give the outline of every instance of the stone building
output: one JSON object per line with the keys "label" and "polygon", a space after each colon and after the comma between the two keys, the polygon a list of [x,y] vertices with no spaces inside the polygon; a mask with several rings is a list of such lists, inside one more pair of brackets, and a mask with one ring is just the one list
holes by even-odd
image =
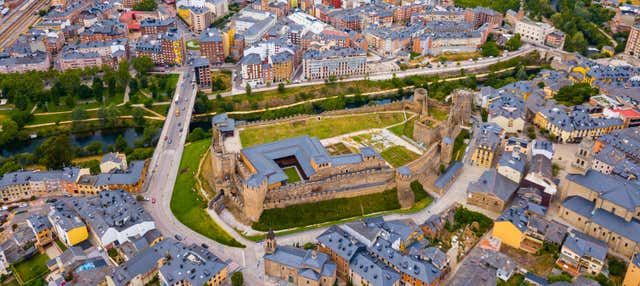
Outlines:
{"label": "stone building", "polygon": [[325,286],[333,286],[336,280],[336,264],[332,262],[327,254],[314,250],[305,250],[289,246],[278,246],[276,242],[274,233],[271,230],[267,235],[265,242],[264,269],[266,275],[281,279],[291,284],[296,285]]}
{"label": "stone building", "polygon": [[473,205],[498,213],[502,212],[513,196],[518,188],[518,184],[505,177],[497,172],[495,168],[485,171],[477,181],[470,183],[467,189],[467,203]]}

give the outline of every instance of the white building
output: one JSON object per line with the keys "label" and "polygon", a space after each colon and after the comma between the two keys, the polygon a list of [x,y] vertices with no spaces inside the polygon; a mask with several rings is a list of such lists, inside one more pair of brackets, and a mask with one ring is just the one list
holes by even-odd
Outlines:
{"label": "white building", "polygon": [[264,34],[276,24],[276,17],[274,14],[267,12],[245,8],[238,13],[238,17],[231,23],[237,33],[245,37],[245,45],[250,45],[261,40]]}
{"label": "white building", "polygon": [[541,45],[545,45],[546,36],[554,31],[554,27],[546,23],[540,22],[536,22],[526,18],[521,19],[523,20],[516,21],[515,28],[515,33],[520,34],[522,42],[526,42]]}
{"label": "white building", "polygon": [[330,27],[329,25],[314,17],[308,14],[298,11],[297,11],[288,16],[288,18],[295,23],[304,27],[302,34],[306,34],[309,30],[310,31],[315,34],[319,34],[328,27]]}

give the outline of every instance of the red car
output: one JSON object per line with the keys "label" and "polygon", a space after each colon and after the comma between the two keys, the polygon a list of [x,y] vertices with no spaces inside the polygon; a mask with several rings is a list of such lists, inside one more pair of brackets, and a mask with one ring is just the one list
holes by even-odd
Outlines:
{"label": "red car", "polygon": [[156,203],[156,199],[154,196],[151,201],[153,205],[154,204]]}

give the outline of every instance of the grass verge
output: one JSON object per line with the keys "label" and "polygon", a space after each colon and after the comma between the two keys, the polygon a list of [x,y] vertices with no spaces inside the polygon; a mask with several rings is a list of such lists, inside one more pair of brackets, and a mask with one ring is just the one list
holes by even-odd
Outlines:
{"label": "grass verge", "polygon": [[418,158],[420,155],[409,150],[403,146],[394,146],[389,148],[388,148],[380,153],[381,156],[394,167],[399,167],[404,165]]}
{"label": "grass verge", "polygon": [[287,177],[287,183],[292,183],[299,182],[301,179],[300,175],[299,175],[297,170],[296,167],[287,167],[289,168],[284,168],[283,171]]}
{"label": "grass verge", "polygon": [[403,121],[403,116],[401,112],[396,113],[387,113],[357,114],[337,117],[323,118],[319,120],[315,117],[297,121],[273,124],[267,126],[251,127],[245,129],[240,132],[241,143],[245,147],[266,143],[302,135],[316,136],[320,139],[328,138],[361,130],[373,128],[379,128],[387,126]]}
{"label": "grass verge", "polygon": [[279,230],[313,225],[329,221],[334,221],[346,218],[363,216],[367,214],[391,210],[395,210],[400,208],[395,188],[380,193],[349,198],[342,198],[318,202],[295,205],[283,208],[269,209],[263,212],[258,222],[254,223],[252,227],[257,230],[266,231],[270,229]]}
{"label": "grass verge", "polygon": [[396,135],[400,137],[405,136],[409,138],[413,138],[414,128],[414,124],[417,118],[418,117],[414,117],[403,124],[399,125],[389,128],[390,131]]}
{"label": "grass verge", "polygon": [[206,211],[207,203],[196,189],[195,173],[198,167],[199,160],[204,154],[211,143],[211,139],[204,139],[206,140],[197,141],[185,146],[179,172],[174,189],[170,204],[171,210],[178,220],[191,229],[207,237],[225,245],[236,247],[245,247],[212,220]]}

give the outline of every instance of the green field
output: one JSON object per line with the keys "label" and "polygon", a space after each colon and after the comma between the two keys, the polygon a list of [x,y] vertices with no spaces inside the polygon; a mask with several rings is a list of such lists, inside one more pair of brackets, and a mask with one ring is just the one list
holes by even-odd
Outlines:
{"label": "green field", "polygon": [[360,114],[328,118],[323,118],[319,120],[315,117],[303,120],[293,122],[281,123],[265,126],[246,128],[240,132],[241,143],[245,147],[266,143],[293,137],[304,135],[314,136],[320,139],[328,138],[365,129],[385,127],[402,121],[403,117],[402,113],[377,113],[373,114]]}
{"label": "green field", "polygon": [[468,131],[464,129],[462,129],[459,135],[455,138],[452,153],[452,160],[458,161],[462,161],[463,156],[466,148],[466,143],[465,145],[464,140],[469,138],[469,136],[470,136]]}
{"label": "green field", "polygon": [[420,157],[420,155],[409,150],[403,146],[394,146],[389,148],[388,148],[380,153],[381,156],[394,167],[399,167],[404,165]]}
{"label": "green field", "polygon": [[291,166],[293,167],[288,167],[283,169],[284,172],[287,177],[288,177],[287,182],[288,183],[293,183],[298,182],[302,180],[296,168],[296,167]]}
{"label": "green field", "polygon": [[413,138],[414,126],[414,124],[417,119],[417,117],[415,117],[402,124],[389,128],[390,131],[396,135],[400,137],[405,136],[409,138]]}
{"label": "green field", "polygon": [[12,268],[16,277],[21,284],[41,277],[49,271],[47,267],[47,263],[50,259],[46,254],[38,253],[27,260],[22,261],[12,265]]}
{"label": "green field", "polygon": [[269,209],[263,212],[258,222],[254,223],[252,227],[257,230],[266,231],[270,229],[279,230],[305,226],[348,218],[357,217],[372,213],[399,209],[400,207],[395,188],[381,193],[349,198],[342,198],[312,203],[295,205],[283,208]]}
{"label": "green field", "polygon": [[171,210],[178,220],[193,230],[209,238],[226,245],[236,247],[244,247],[213,221],[206,211],[207,205],[206,200],[201,197],[200,193],[195,190],[196,186],[195,173],[197,170],[200,159],[204,154],[211,143],[211,139],[204,139],[206,140],[197,141],[185,146],[179,172],[174,189],[170,204]]}

